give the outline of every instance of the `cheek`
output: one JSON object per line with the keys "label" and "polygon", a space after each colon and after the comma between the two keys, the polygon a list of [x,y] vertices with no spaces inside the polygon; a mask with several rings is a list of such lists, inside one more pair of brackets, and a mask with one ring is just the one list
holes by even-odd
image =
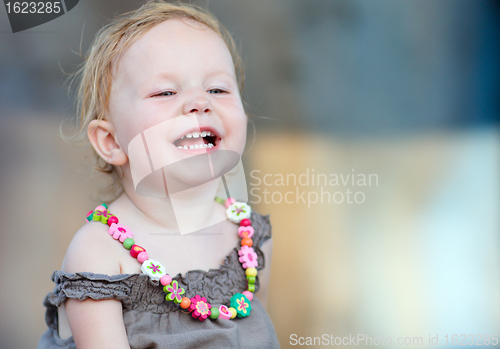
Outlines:
{"label": "cheek", "polygon": [[234,103],[236,105],[232,108],[233,110],[229,114],[230,116],[227,121],[231,123],[231,130],[236,134],[240,136],[246,137],[246,133],[247,125],[248,120],[243,107],[241,100]]}
{"label": "cheek", "polygon": [[133,114],[130,107],[119,98],[122,96],[113,96],[113,97],[110,103],[109,111],[110,119],[113,123],[115,128],[115,136],[116,140],[120,146],[125,152],[128,156],[128,145],[135,136],[138,133],[134,131],[137,126],[134,121]]}
{"label": "cheek", "polygon": [[134,120],[126,119],[122,115],[116,124],[116,138],[120,146],[128,156],[129,153],[128,148],[129,143],[143,130],[138,129],[140,125],[136,125]]}
{"label": "cheek", "polygon": [[233,149],[237,151],[241,155],[244,149],[246,141],[247,123],[247,119],[244,114],[243,117],[239,117],[231,120],[230,131],[231,129],[231,141]]}
{"label": "cheek", "polygon": [[135,109],[132,107],[127,108],[115,108],[113,115],[116,131],[116,136],[119,142],[119,144],[128,156],[128,146],[131,141],[142,132],[152,127],[163,120],[157,120],[154,113],[148,113],[147,111]]}
{"label": "cheek", "polygon": [[242,135],[246,135],[247,123],[247,119],[245,115],[242,115],[231,120],[231,129],[235,134]]}

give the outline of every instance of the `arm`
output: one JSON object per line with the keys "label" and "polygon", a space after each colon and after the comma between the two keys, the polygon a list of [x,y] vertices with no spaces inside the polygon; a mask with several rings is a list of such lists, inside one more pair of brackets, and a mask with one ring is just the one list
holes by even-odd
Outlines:
{"label": "arm", "polygon": [[[112,299],[108,300],[97,300],[88,299],[81,301],[74,299],[67,299],[64,307],[66,315],[77,349],[97,349],[103,348],[130,349],[123,320],[122,305],[120,301]],[[68,249],[62,268],[64,272],[91,272],[111,275],[120,274],[120,266],[118,257],[109,242],[114,242],[101,225],[87,224],[75,236]]]}
{"label": "arm", "polygon": [[264,242],[261,249],[264,254],[265,262],[265,268],[258,271],[258,274],[260,285],[259,291],[254,294],[260,301],[263,305],[265,309],[267,305],[267,295],[268,287],[270,276],[271,265],[272,251],[272,238]]}
{"label": "arm", "polygon": [[122,309],[121,302],[116,300],[103,300],[97,301],[90,299],[82,301],[74,299],[68,299],[65,305],[67,316],[76,346],[79,349],[103,348],[130,349],[123,320]]}

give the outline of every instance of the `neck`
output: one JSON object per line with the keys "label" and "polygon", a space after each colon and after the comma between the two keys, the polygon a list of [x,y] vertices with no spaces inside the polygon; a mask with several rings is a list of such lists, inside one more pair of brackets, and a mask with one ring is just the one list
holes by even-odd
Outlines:
{"label": "neck", "polygon": [[112,205],[141,221],[152,225],[156,228],[163,230],[169,233],[178,233],[182,235],[202,230],[222,221],[226,219],[222,205],[219,204],[214,201],[220,179],[219,177],[202,185],[173,194],[168,194],[164,197],[149,197],[143,196],[137,193],[131,181],[127,181],[126,175],[122,182],[124,188],[124,192]]}

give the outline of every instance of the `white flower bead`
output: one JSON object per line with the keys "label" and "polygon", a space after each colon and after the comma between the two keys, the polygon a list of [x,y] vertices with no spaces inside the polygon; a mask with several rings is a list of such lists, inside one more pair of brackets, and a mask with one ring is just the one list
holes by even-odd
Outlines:
{"label": "white flower bead", "polygon": [[159,262],[151,259],[148,259],[142,263],[141,269],[142,273],[146,274],[147,275],[153,280],[160,280],[162,276],[166,275],[166,270],[164,266]]}
{"label": "white flower bead", "polygon": [[236,202],[232,204],[226,209],[226,214],[229,220],[237,224],[243,219],[252,217],[251,216],[251,207],[245,203],[243,202]]}

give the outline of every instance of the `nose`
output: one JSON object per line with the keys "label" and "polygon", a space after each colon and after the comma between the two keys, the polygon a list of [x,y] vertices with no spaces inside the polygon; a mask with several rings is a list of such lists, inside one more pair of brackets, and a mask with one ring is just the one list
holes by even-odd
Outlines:
{"label": "nose", "polygon": [[212,111],[212,108],[209,101],[207,97],[199,94],[198,94],[191,96],[186,102],[184,108],[184,114],[193,113],[208,113]]}

